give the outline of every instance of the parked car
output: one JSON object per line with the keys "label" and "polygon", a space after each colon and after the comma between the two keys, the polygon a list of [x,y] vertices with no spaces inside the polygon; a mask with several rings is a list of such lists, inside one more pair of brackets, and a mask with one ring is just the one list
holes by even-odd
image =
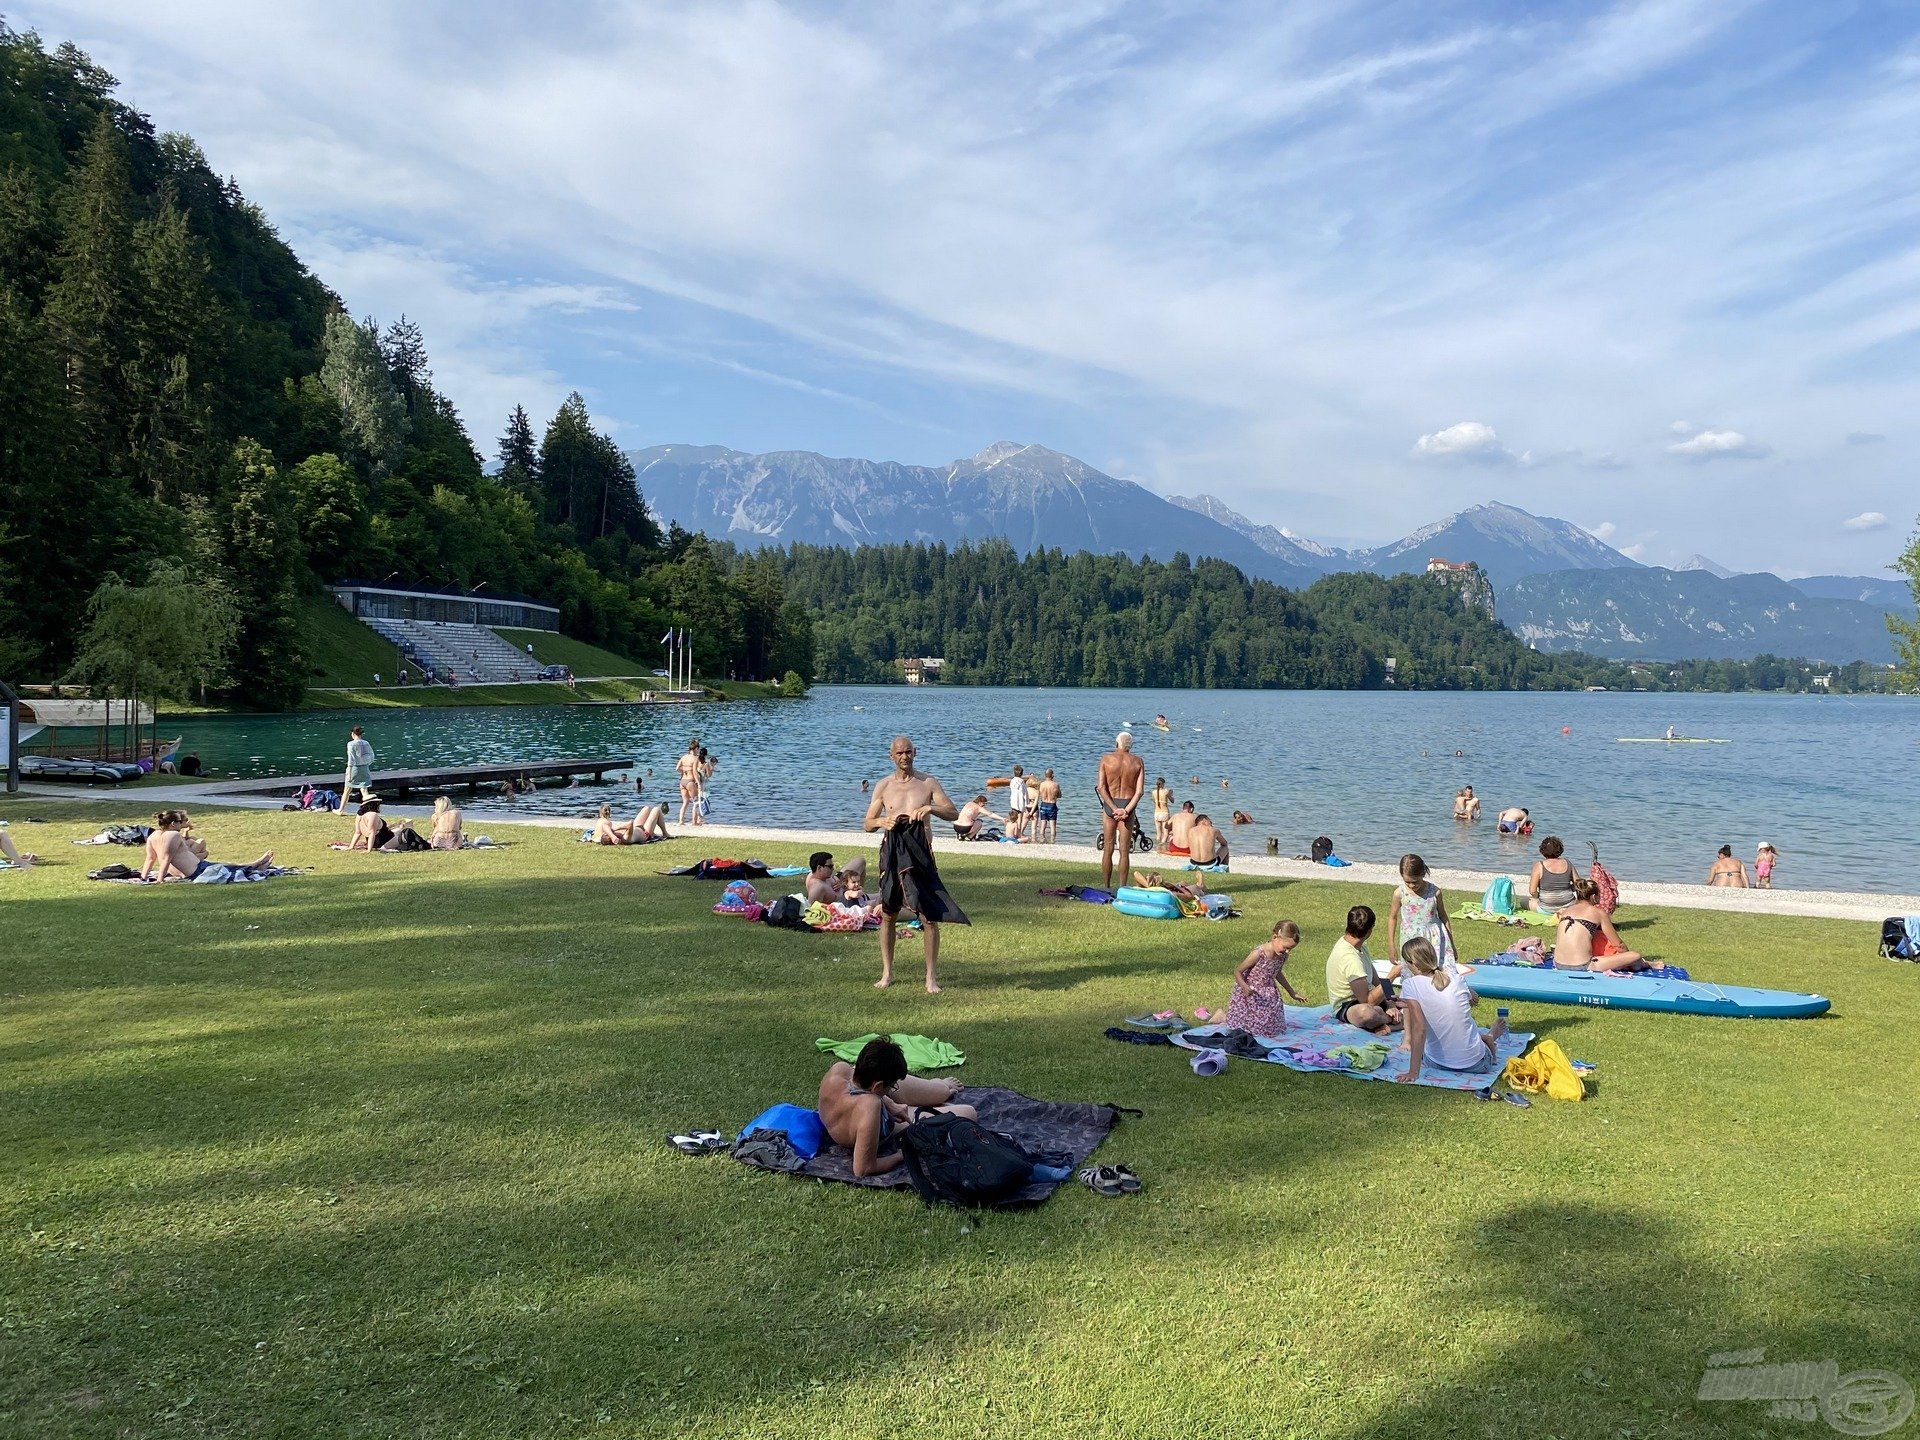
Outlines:
{"label": "parked car", "polygon": [[537,679],[544,681],[563,681],[572,678],[572,673],[567,666],[556,664],[543,666],[538,673]]}

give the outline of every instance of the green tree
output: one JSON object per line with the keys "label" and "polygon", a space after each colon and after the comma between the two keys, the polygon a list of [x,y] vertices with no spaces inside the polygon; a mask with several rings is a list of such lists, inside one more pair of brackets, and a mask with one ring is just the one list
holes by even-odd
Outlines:
{"label": "green tree", "polygon": [[135,753],[138,749],[138,704],[168,700],[183,701],[224,681],[239,626],[233,598],[220,583],[168,560],[153,564],[144,584],[130,584],[110,575],[91,595],[70,678],[129,704]]}
{"label": "green tree", "polygon": [[129,434],[135,477],[143,491],[162,501],[205,482],[212,424],[211,395],[220,318],[208,281],[209,265],[172,194],[167,194],[157,216],[136,226],[134,244],[137,315],[129,374],[130,401]]}
{"label": "green tree", "polygon": [[540,493],[540,454],[532,433],[529,418],[523,407],[516,404],[508,419],[507,427],[498,444],[499,479],[502,483],[531,496]]}
{"label": "green tree", "polygon": [[365,488],[353,470],[335,454],[310,455],[286,472],[299,537],[308,561],[322,578],[339,578],[342,569],[365,547],[368,516]]}
{"label": "green tree", "polygon": [[135,314],[133,251],[134,224],[126,142],[110,115],[103,112],[94,126],[80,163],[58,195],[59,249],[55,279],[47,298],[45,318],[63,364],[70,407],[74,410],[90,468],[100,472],[123,471],[127,466],[128,379]]}
{"label": "green tree", "polygon": [[226,506],[226,567],[240,615],[239,650],[232,676],[232,693],[239,702],[256,708],[291,709],[304,693],[304,665],[298,642],[297,623],[303,566],[291,493],[281,482],[271,454],[255,441],[242,439],[234,448],[221,474],[221,494]]}
{"label": "green tree", "polygon": [[406,404],[392,383],[374,322],[357,323],[342,312],[326,316],[319,382],[339,407],[342,435],[373,476],[387,473],[401,457],[408,431]]}
{"label": "green tree", "polygon": [[[1920,689],[1920,616],[1910,619],[1891,613],[1885,618],[1895,642],[1897,658],[1895,677],[1897,685],[1906,690]],[[1904,551],[1894,562],[1894,567],[1906,577],[1917,605],[1920,605],[1920,532],[1916,532]]]}

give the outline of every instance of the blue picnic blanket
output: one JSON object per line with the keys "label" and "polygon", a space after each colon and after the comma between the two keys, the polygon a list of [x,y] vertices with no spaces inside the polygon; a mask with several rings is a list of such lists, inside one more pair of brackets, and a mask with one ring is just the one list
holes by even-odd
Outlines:
{"label": "blue picnic blanket", "polygon": [[[1271,1050],[1265,1061],[1301,1072],[1326,1072],[1364,1080],[1394,1081],[1407,1070],[1408,1060],[1401,1035],[1375,1036],[1333,1018],[1331,1007],[1286,1007],[1286,1034],[1254,1037]],[[1492,1085],[1503,1071],[1506,1060],[1522,1054],[1535,1037],[1529,1032],[1509,1032],[1500,1042],[1496,1059],[1484,1068],[1469,1072],[1448,1070],[1427,1060],[1415,1085],[1472,1092]],[[1375,1071],[1352,1070],[1326,1059],[1329,1048],[1361,1044],[1378,1038],[1390,1046],[1389,1055]],[[1226,1028],[1218,1024],[1191,1028],[1170,1038],[1175,1046],[1192,1051],[1210,1048]],[[1241,1062],[1245,1057],[1233,1057],[1228,1066]]]}

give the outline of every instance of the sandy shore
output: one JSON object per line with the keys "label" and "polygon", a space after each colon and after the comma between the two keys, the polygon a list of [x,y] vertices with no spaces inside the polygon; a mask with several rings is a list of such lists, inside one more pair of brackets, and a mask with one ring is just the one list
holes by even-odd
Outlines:
{"label": "sandy shore", "polygon": [[[1622,904],[1707,910],[1738,914],[1807,916],[1877,923],[1889,915],[1920,914],[1920,894],[1798,890],[1720,889],[1677,883],[1621,880]],[[1098,882],[1098,855],[1090,844],[981,844],[966,846],[942,839],[941,853],[962,850],[979,856],[1033,865],[1046,873],[1035,877],[1056,884]],[[709,824],[673,834],[712,838],[718,850],[740,853],[753,843],[791,843],[831,849],[842,859],[855,850],[877,850],[877,839],[860,831]],[[1349,883],[1379,891],[1398,882],[1392,865],[1360,862],[1341,868],[1263,855],[1234,857],[1233,874]],[[280,809],[282,798],[235,793],[231,782],[209,785],[145,788],[116,798],[137,812],[168,805]],[[506,824],[577,830],[586,827],[595,804],[582,797],[582,817],[530,814],[498,801],[474,801],[462,805],[470,832]],[[1498,872],[1435,868],[1434,880],[1453,895],[1456,907],[1478,897]],[[38,798],[99,801],[103,796],[50,785],[23,785],[21,793]],[[431,806],[384,805],[389,816],[427,816]],[[1178,862],[1151,856],[1136,856],[1136,868],[1171,870]],[[1230,876],[1208,876],[1210,889],[1231,891]],[[1513,878],[1524,889],[1524,875]]]}

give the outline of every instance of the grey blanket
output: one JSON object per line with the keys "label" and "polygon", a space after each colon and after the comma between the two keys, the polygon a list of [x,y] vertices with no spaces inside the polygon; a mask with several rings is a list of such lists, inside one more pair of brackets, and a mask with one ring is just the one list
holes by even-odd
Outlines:
{"label": "grey blanket", "polygon": [[[1052,1150],[1070,1153],[1074,1169],[1085,1164],[1116,1123],[1118,1112],[1112,1105],[1039,1100],[1002,1087],[963,1087],[955,1101],[975,1107],[983,1127],[1009,1136],[1030,1153]],[[831,1143],[793,1174],[874,1189],[912,1189],[904,1167],[873,1177],[855,1177],[850,1149]],[[1050,1197],[1058,1183],[1034,1181],[1003,1203],[1007,1208],[1037,1204]],[[756,1168],[781,1169],[751,1153],[735,1156]]]}

